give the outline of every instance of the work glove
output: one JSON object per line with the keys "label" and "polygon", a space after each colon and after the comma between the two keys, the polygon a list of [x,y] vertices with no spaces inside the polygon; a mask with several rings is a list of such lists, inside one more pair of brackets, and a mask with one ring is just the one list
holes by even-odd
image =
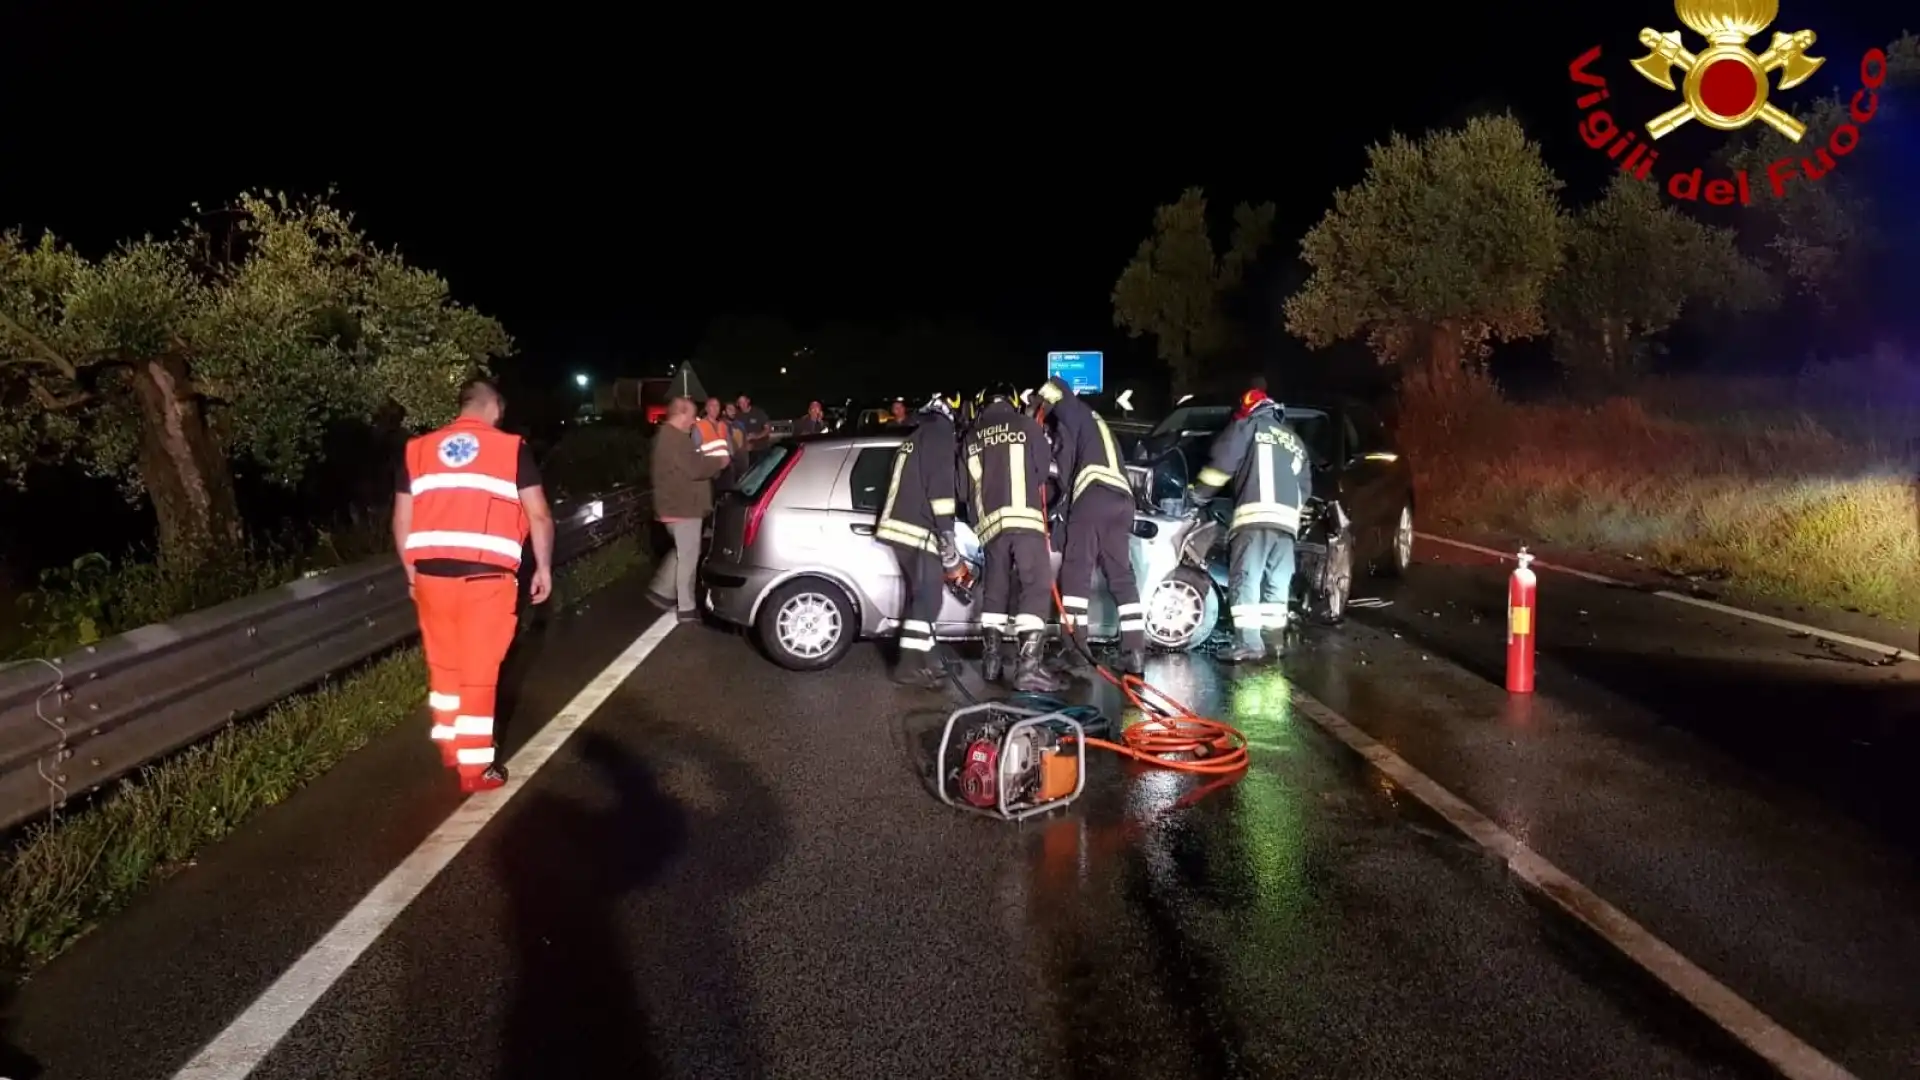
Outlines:
{"label": "work glove", "polygon": [[943,570],[950,576],[955,569],[961,564],[961,558],[952,534],[944,532],[937,534],[938,553]]}

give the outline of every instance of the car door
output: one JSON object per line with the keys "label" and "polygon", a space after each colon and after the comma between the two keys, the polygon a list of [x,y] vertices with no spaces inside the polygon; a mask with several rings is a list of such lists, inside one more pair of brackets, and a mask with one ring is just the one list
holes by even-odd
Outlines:
{"label": "car door", "polygon": [[879,619],[897,620],[903,611],[905,594],[903,577],[893,548],[874,538],[878,515],[883,507],[891,481],[896,444],[856,446],[842,472],[844,496],[834,498],[834,516],[849,535],[838,569],[849,577]]}

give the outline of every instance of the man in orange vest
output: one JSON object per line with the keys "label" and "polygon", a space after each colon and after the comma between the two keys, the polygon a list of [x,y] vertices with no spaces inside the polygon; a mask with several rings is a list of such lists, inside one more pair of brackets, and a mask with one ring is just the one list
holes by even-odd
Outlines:
{"label": "man in orange vest", "polygon": [[728,487],[735,473],[735,443],[732,425],[722,416],[722,404],[717,397],[710,397],[703,405],[703,417],[696,421],[693,438],[701,455],[728,458],[728,464],[715,476],[716,487]]}
{"label": "man in orange vest", "polygon": [[537,605],[550,596],[554,526],[535,460],[524,440],[498,429],[505,401],[491,381],[476,378],[461,386],[459,416],[449,425],[409,441],[397,479],[392,528],[417,608],[428,669],[433,739],[440,744],[444,763],[456,769],[464,792],[501,787],[508,777],[503,764],[495,760],[494,717],[499,669],[516,631],[519,565],[529,531],[536,564],[529,599]]}

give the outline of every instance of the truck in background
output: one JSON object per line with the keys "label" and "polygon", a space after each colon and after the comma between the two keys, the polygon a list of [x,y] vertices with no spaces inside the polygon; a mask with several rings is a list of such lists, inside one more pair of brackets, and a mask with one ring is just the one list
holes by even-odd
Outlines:
{"label": "truck in background", "polygon": [[668,377],[650,378],[630,378],[622,377],[600,384],[594,387],[593,401],[582,406],[582,415],[603,416],[644,417],[647,423],[657,424],[664,419],[672,380]]}

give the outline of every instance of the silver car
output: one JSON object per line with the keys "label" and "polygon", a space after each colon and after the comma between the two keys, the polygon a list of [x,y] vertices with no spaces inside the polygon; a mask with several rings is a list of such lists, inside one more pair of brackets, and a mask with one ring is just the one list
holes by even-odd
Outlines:
{"label": "silver car", "polygon": [[[873,537],[891,474],[893,454],[905,437],[890,434],[808,436],[774,444],[716,508],[712,543],[700,573],[705,606],[722,621],[750,629],[773,661],[792,670],[819,670],[836,664],[857,640],[897,635],[904,598],[902,575],[894,550]],[[1218,618],[1218,600],[1190,570],[1180,574],[1180,541],[1192,524],[1183,518],[1137,513],[1132,547],[1135,573],[1146,601],[1149,642],[1160,648],[1185,648],[1202,642]],[[980,636],[975,607],[947,594],[934,631],[941,640],[967,640]],[[1118,637],[1113,602],[1100,582],[1090,600],[1091,638],[1104,642]],[[978,577],[983,562],[979,544],[964,521],[956,520],[956,541]]]}

